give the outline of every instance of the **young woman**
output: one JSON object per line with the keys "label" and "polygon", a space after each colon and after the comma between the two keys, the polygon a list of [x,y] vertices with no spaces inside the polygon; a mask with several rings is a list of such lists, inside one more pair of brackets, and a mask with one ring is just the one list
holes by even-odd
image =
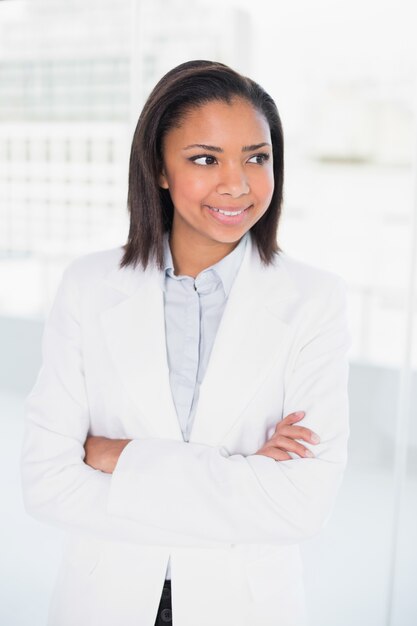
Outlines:
{"label": "young woman", "polygon": [[130,230],[126,246],[87,255],[70,264],[64,275],[44,331],[42,369],[28,400],[22,471],[26,508],[36,517],[67,529],[69,538],[50,608],[50,626],[147,626],[173,623],[177,626],[301,626],[306,621],[299,542],[318,533],[327,520],[344,472],[348,434],[347,353],[351,340],[346,321],[345,283],[338,275],[307,265],[287,255],[276,245],[283,186],[283,135],[279,116],[273,100],[258,84],[218,62],[192,61],[174,68],[159,81],[144,106],[133,138],[129,177]]}

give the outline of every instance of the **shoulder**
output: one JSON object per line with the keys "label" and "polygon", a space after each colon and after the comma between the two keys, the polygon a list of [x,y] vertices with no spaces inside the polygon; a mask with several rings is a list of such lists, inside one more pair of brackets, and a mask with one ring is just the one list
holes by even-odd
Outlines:
{"label": "shoulder", "polygon": [[127,272],[120,269],[120,263],[122,259],[124,251],[123,246],[97,251],[80,256],[72,260],[64,270],[61,283],[68,286],[68,289],[76,293],[83,293],[85,297],[89,298],[100,292],[102,286],[106,284],[106,280],[109,276],[121,274],[122,276]]}
{"label": "shoulder", "polygon": [[347,345],[352,344],[352,337],[349,330],[348,317],[347,282],[337,273],[297,259],[285,253],[280,253],[275,264],[276,276],[285,275],[285,282],[291,285],[291,292],[295,297],[290,299],[288,309],[286,313],[288,322],[299,326],[301,339],[308,342],[312,337],[318,337],[321,332],[332,333],[336,332],[342,334]]}
{"label": "shoulder", "polygon": [[115,273],[119,273],[120,265],[124,251],[122,246],[104,250],[90,253],[80,256],[70,261],[64,270],[57,291],[57,299],[70,302],[77,302],[80,300],[90,303],[102,297],[107,277]]}
{"label": "shoulder", "polygon": [[163,273],[153,264],[149,264],[145,271],[139,266],[128,265],[121,267],[121,263],[124,253],[124,246],[98,251],[81,256],[71,261],[64,271],[61,283],[74,298],[80,298],[83,302],[93,306],[93,301],[99,306],[105,306],[121,296],[129,295],[140,288],[145,288],[149,285],[156,285],[162,278]]}
{"label": "shoulder", "polygon": [[347,285],[345,279],[337,273],[300,260],[284,252],[280,252],[276,260],[274,266],[277,271],[277,275],[280,271],[285,273],[296,289],[304,298],[309,297],[321,297],[335,292],[343,295],[347,289]]}
{"label": "shoulder", "polygon": [[103,278],[115,269],[119,268],[121,260],[123,256],[123,246],[113,248],[94,252],[83,255],[74,259],[69,263],[64,271],[64,274],[78,280],[98,279]]}

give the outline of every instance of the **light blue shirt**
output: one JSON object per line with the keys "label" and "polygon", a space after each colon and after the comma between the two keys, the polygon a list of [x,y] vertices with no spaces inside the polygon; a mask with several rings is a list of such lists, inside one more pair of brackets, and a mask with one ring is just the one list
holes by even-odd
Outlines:
{"label": "light blue shirt", "polygon": [[[217,263],[201,271],[196,278],[184,275],[175,275],[171,252],[167,234],[164,243],[164,266],[165,270],[164,297],[166,343],[171,391],[184,441],[188,441],[197,406],[200,387],[204,377],[215,338],[230,291],[242,261],[249,233],[246,233],[234,250]],[[170,562],[165,577],[170,580]]]}
{"label": "light blue shirt", "polygon": [[171,390],[179,422],[185,442],[189,440],[189,436],[197,406],[199,390],[205,374],[219,324],[235,277],[242,261],[248,235],[244,235],[234,250],[217,263],[201,271],[195,279],[189,276],[175,275],[171,253],[167,236],[165,240],[165,272],[164,295],[166,342]]}

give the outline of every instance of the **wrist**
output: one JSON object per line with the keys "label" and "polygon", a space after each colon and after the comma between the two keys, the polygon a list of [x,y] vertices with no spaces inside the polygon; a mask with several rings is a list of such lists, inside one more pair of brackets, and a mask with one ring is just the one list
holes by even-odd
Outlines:
{"label": "wrist", "polygon": [[113,473],[118,461],[120,456],[125,448],[132,439],[118,439],[116,440],[111,440],[112,443],[110,453],[110,463],[111,469],[110,473]]}

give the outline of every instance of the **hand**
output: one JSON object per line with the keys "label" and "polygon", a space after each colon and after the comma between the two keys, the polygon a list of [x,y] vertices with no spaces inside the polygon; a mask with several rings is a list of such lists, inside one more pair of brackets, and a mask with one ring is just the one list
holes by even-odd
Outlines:
{"label": "hand", "polygon": [[85,463],[93,468],[106,473],[112,474],[122,451],[131,440],[129,439],[114,439],[98,436],[88,436],[84,445],[85,453],[84,463]]}
{"label": "hand", "polygon": [[314,432],[307,428],[299,426],[292,425],[304,418],[306,412],[300,411],[295,413],[290,414],[280,421],[278,423],[272,436],[256,454],[259,454],[270,457],[278,461],[289,460],[293,459],[286,451],[293,452],[304,458],[311,458],[315,456],[311,451],[300,443],[294,439],[300,439],[313,444],[319,443],[320,439]]}

